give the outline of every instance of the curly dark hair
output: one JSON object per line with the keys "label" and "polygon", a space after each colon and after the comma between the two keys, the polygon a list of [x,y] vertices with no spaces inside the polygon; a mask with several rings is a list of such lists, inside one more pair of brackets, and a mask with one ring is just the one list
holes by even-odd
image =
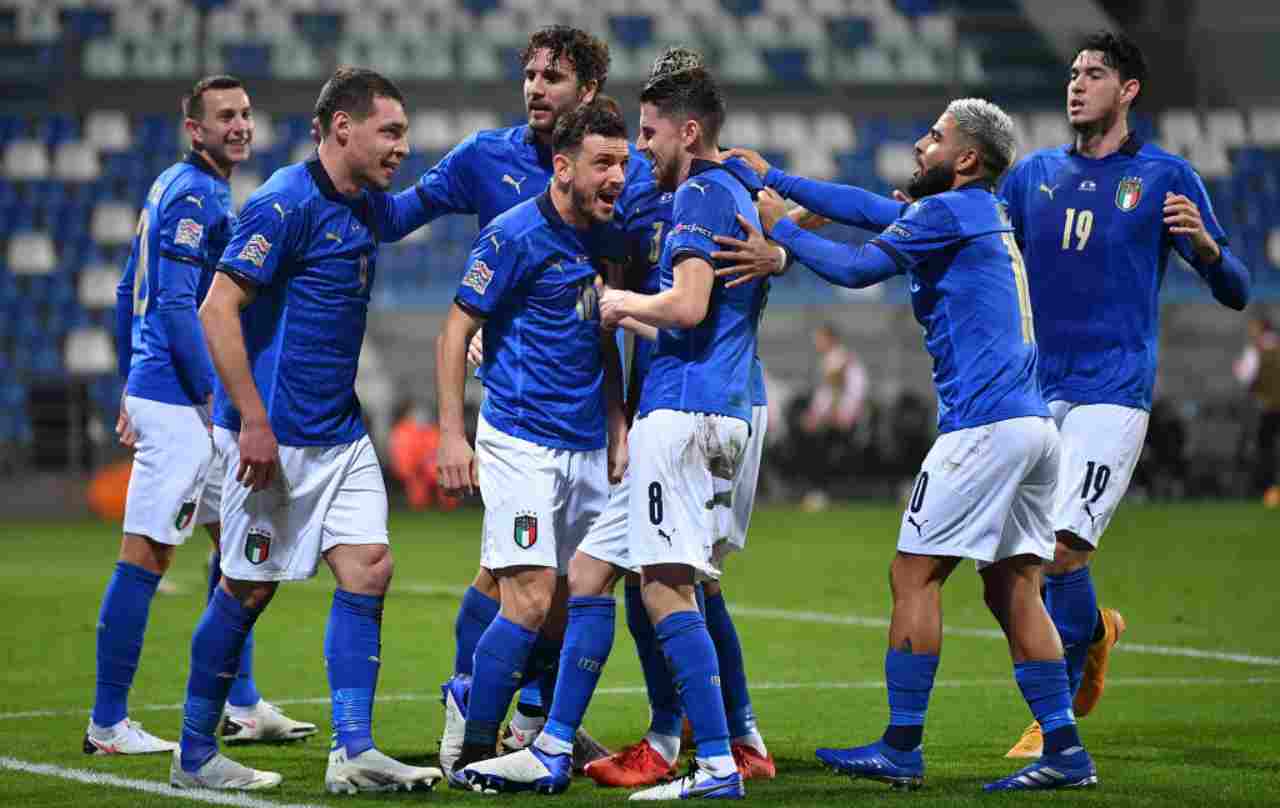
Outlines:
{"label": "curly dark hair", "polygon": [[527,65],[535,52],[544,48],[548,50],[550,63],[564,55],[572,65],[580,86],[595,82],[597,91],[602,91],[607,81],[610,62],[609,46],[605,41],[583,30],[563,25],[552,25],[539,29],[531,34],[527,45],[520,55],[521,65]]}
{"label": "curly dark hair", "polygon": [[662,116],[697,120],[702,128],[704,144],[716,144],[726,116],[724,96],[716,81],[706,69],[699,67],[659,75],[644,86],[640,96],[640,102],[653,104]]}
{"label": "curly dark hair", "polygon": [[[1139,46],[1125,34],[1106,31],[1099,31],[1086,37],[1077,49],[1077,54],[1086,51],[1096,51],[1101,53],[1103,63],[1117,71],[1122,83],[1135,78],[1140,84],[1145,84],[1147,76],[1147,65],[1143,54]],[[1141,90],[1135,97],[1132,105],[1137,105]]]}
{"label": "curly dark hair", "polygon": [[553,133],[553,153],[557,154],[576,155],[587,137],[591,135],[600,135],[607,138],[628,138],[626,123],[610,98],[594,100],[560,116]]}

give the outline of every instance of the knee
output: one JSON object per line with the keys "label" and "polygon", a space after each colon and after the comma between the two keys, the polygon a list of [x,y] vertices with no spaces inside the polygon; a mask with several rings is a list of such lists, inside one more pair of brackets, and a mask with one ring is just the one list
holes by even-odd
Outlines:
{"label": "knee", "polygon": [[264,610],[273,597],[278,586],[277,582],[248,581],[229,579],[224,576],[221,584],[244,608],[255,611]]}
{"label": "knee", "polygon": [[137,534],[125,534],[122,540],[119,560],[142,568],[154,574],[163,576],[171,566],[174,552],[174,547]]}
{"label": "knee", "polygon": [[1069,531],[1059,531],[1056,535],[1057,539],[1056,543],[1054,560],[1045,567],[1045,575],[1063,575],[1080,569],[1088,565],[1093,548],[1084,539]]}
{"label": "knee", "polygon": [[611,596],[619,576],[612,564],[602,561],[582,552],[576,552],[570,561],[568,581],[570,595],[576,597],[590,597]]}
{"label": "knee", "polygon": [[521,588],[503,596],[503,612],[507,611],[509,601],[513,620],[532,630],[539,630],[546,622],[551,610],[553,597],[551,590],[536,586]]}
{"label": "knee", "polygon": [[384,595],[389,588],[394,572],[394,564],[392,555],[388,547],[383,545],[380,552],[371,557],[365,566],[363,572],[365,594]]}

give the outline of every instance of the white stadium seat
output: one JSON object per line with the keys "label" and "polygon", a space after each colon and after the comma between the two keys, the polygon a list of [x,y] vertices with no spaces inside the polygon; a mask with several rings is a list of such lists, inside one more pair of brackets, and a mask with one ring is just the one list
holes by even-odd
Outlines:
{"label": "white stadium seat", "polygon": [[1234,109],[1214,109],[1205,114],[1205,132],[1209,141],[1227,147],[1234,147],[1244,145],[1248,140],[1244,117],[1241,111]]}
{"label": "white stadium seat", "polygon": [[1198,117],[1194,111],[1187,109],[1171,109],[1166,111],[1160,116],[1159,127],[1159,140],[1168,151],[1181,153],[1184,149],[1202,140],[1204,136]]}
{"label": "white stadium seat", "polygon": [[813,129],[811,119],[799,113],[776,113],[769,116],[768,125],[768,138],[765,142],[769,147],[784,150],[802,150],[813,145]]}
{"label": "white stadium seat", "polygon": [[16,275],[36,275],[52,273],[56,265],[56,255],[52,241],[47,234],[40,232],[27,232],[13,235],[9,241],[7,251],[7,263],[11,272]]}
{"label": "white stadium seat", "polygon": [[449,149],[461,139],[454,125],[454,116],[446,109],[426,109],[415,114],[412,120],[409,134],[411,146],[416,149],[440,151]]}
{"label": "white stadium seat", "polygon": [[1280,228],[1273,228],[1269,234],[1267,242],[1267,254],[1269,262],[1275,267],[1280,267]]}
{"label": "white stadium seat", "polygon": [[86,118],[84,135],[85,141],[100,151],[126,151],[132,144],[129,120],[124,112],[117,110],[98,110],[90,113]]}
{"label": "white stadium seat", "polygon": [[114,343],[105,328],[96,326],[75,328],[67,336],[64,347],[64,366],[70,374],[102,374],[114,370],[116,362]]}
{"label": "white stadium seat", "polygon": [[101,174],[101,167],[96,150],[90,145],[80,142],[65,142],[57,147],[54,159],[54,176],[58,179],[66,181],[81,182],[96,180]]}
{"label": "white stadium seat", "polygon": [[94,241],[106,246],[118,246],[130,243],[134,237],[139,213],[136,208],[128,204],[117,202],[100,203],[95,209],[91,217],[90,232]]}
{"label": "white stadium seat", "polygon": [[1280,145],[1280,108],[1255,108],[1250,111],[1250,138],[1253,143],[1262,146],[1271,146]]}
{"label": "white stadium seat", "polygon": [[721,138],[723,144],[729,146],[744,146],[757,149],[762,144],[768,143],[768,135],[766,127],[759,114],[749,110],[730,111],[726,120]]}
{"label": "white stadium seat", "polygon": [[876,170],[878,175],[887,181],[895,183],[901,182],[910,178],[916,168],[913,145],[905,143],[885,143],[876,150]]}
{"label": "white stadium seat", "polygon": [[815,117],[813,135],[816,143],[833,151],[854,151],[857,147],[857,139],[856,132],[849,118],[843,114],[833,113],[822,113]]}
{"label": "white stadium seat", "polygon": [[116,289],[121,274],[119,269],[105,265],[95,265],[84,268],[78,275],[78,296],[80,304],[87,310],[105,309],[113,307],[116,301]]}
{"label": "white stadium seat", "polygon": [[12,179],[19,180],[36,180],[48,177],[50,168],[47,150],[42,143],[32,140],[15,140],[7,146],[4,156],[4,175]]}
{"label": "white stadium seat", "polygon": [[238,171],[230,178],[230,184],[233,210],[238,212],[248,198],[263,182],[263,178],[251,172],[242,172]]}

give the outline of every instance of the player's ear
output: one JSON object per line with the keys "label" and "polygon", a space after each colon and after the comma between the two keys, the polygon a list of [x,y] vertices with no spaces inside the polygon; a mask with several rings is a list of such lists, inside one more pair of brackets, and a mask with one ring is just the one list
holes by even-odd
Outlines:
{"label": "player's ear", "polygon": [[1138,95],[1141,89],[1141,83],[1136,79],[1131,79],[1122,83],[1121,88],[1121,101],[1125,103],[1132,103]]}
{"label": "player's ear", "polygon": [[191,143],[193,149],[197,149],[203,146],[202,141],[199,137],[201,130],[200,122],[189,117],[183,119],[183,127]]}
{"label": "player's ear", "polygon": [[350,139],[352,122],[350,115],[346,111],[339,110],[334,112],[331,120],[329,132],[335,135],[338,145],[345,146]]}
{"label": "player's ear", "polygon": [[556,181],[563,183],[571,183],[573,179],[573,161],[568,155],[561,153],[556,153],[553,157],[553,170]]}
{"label": "player's ear", "polygon": [[687,148],[694,146],[697,142],[701,135],[701,128],[697,121],[692,119],[688,119],[681,125],[681,136],[682,144]]}

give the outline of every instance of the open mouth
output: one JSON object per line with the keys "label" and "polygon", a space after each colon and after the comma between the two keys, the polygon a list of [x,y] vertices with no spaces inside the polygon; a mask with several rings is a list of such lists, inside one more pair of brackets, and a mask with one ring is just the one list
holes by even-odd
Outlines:
{"label": "open mouth", "polygon": [[597,194],[597,198],[602,202],[610,206],[614,205],[620,195],[619,191],[614,190],[612,191],[602,191]]}

